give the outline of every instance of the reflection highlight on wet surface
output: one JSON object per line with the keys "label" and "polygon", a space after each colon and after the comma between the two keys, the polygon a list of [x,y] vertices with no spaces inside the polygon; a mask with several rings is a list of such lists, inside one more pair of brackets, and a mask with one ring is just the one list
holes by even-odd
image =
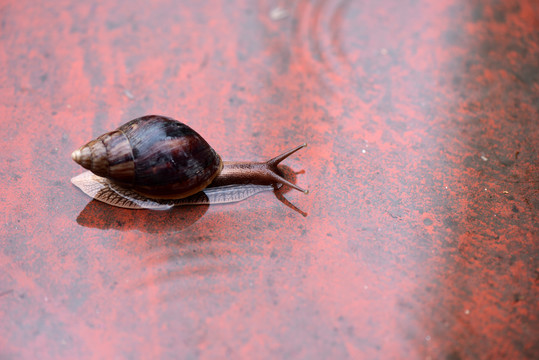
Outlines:
{"label": "reflection highlight on wet surface", "polygon": [[[226,277],[231,272],[240,271],[235,254],[235,245],[224,242],[216,242],[209,239],[202,239],[192,242],[185,242],[180,239],[169,241],[166,246],[158,247],[143,255],[138,268],[134,268],[130,274],[126,274],[126,278],[130,280],[123,288],[128,293],[144,292],[149,287],[161,287],[161,299],[169,299],[189,296],[189,292],[200,292],[204,287],[197,279],[202,278],[213,278]],[[206,281],[206,286],[213,288],[215,283]],[[183,286],[178,286],[177,282],[181,282]]]}
{"label": "reflection highlight on wet surface", "polygon": [[271,39],[268,45],[272,55],[279,58],[277,66],[282,74],[289,71],[302,73],[309,78],[315,78],[319,89],[325,93],[340,93],[342,86],[354,81],[357,71],[352,64],[343,32],[346,24],[347,15],[350,11],[351,0],[326,0],[314,1],[298,0],[300,1],[282,2],[278,5],[273,4],[268,16],[269,20],[262,18],[267,34]]}
{"label": "reflection highlight on wet surface", "polygon": [[[129,243],[123,244],[130,250],[127,256],[119,258],[120,265],[114,278],[121,279],[115,286],[117,296],[129,299],[137,298],[144,299],[150,295],[153,303],[176,303],[180,300],[202,298],[210,294],[227,294],[231,290],[228,285],[236,272],[241,279],[241,275],[252,271],[255,275],[259,261],[268,258],[267,249],[254,239],[225,239],[215,234],[230,231],[238,231],[234,223],[226,222],[230,227],[225,226],[208,232],[197,229],[187,230],[188,234],[172,234],[166,237],[156,237],[136,246],[137,250]],[[248,282],[239,286],[249,287]],[[139,238],[135,237],[133,241],[137,242]],[[274,240],[279,243],[279,238]]]}
{"label": "reflection highlight on wet surface", "polygon": [[300,64],[309,72],[313,74],[332,92],[339,92],[339,88],[354,75],[354,70],[349,59],[345,44],[343,42],[343,23],[350,4],[350,0],[333,0],[311,1],[301,0],[294,3],[292,26],[292,46],[297,49],[293,55],[297,57]]}

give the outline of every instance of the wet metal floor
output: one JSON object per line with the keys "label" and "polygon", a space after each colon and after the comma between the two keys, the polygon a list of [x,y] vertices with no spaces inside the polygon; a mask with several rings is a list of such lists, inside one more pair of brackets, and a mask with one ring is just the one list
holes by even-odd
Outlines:
{"label": "wet metal floor", "polygon": [[[539,3],[534,0],[349,1],[345,0],[249,1],[44,1],[5,1],[0,7],[0,201],[0,359],[272,358],[297,359],[414,359],[537,358],[539,346]],[[69,156],[78,146],[132,119],[147,114],[162,114],[181,120],[197,130],[225,160],[265,160],[306,141],[310,145],[284,162],[288,176],[311,193],[307,196],[297,191],[263,192],[237,204],[182,207],[167,211],[125,210],[91,200],[69,182],[83,171]]]}

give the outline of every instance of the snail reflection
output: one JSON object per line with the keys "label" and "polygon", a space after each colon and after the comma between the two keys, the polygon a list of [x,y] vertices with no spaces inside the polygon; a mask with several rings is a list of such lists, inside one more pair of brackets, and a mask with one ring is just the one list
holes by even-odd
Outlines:
{"label": "snail reflection", "polygon": [[76,220],[79,225],[90,228],[106,229],[113,229],[122,231],[137,230],[149,233],[159,233],[180,231],[184,230],[195,223],[202,218],[208,209],[209,205],[203,205],[179,207],[172,208],[168,211],[148,211],[134,212],[127,209],[116,207],[111,207],[97,200],[93,200],[87,204],[85,208],[81,211]]}
{"label": "snail reflection", "polygon": [[[84,192],[95,199],[114,206],[135,209],[168,209],[172,206],[190,204],[227,203],[240,201],[259,192],[280,185],[284,185],[308,194],[308,191],[285,179],[278,167],[279,163],[307,145],[301,145],[265,162],[232,162],[224,161],[199,134],[185,124],[164,116],[149,115],[132,120],[113,131],[102,135],[72,153],[73,160],[90,171],[73,178],[72,182]],[[202,190],[204,195],[197,196]]]}

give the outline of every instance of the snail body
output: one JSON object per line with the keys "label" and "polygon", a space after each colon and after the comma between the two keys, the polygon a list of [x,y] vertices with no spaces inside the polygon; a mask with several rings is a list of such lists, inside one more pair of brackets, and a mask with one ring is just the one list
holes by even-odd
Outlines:
{"label": "snail body", "polygon": [[[243,195],[250,192],[238,189],[238,185],[244,184],[266,186],[280,184],[284,184],[303,192],[308,192],[283,178],[277,166],[283,160],[306,145],[302,145],[266,162],[225,162],[198,133],[185,124],[165,116],[149,115],[132,120],[113,131],[103,134],[72,153],[73,160],[94,174],[76,177],[71,181],[85,192],[96,199],[116,206],[134,208],[148,208],[152,207],[142,202],[133,206],[133,198],[138,198],[159,204],[167,203],[164,199],[174,199],[167,204],[177,205],[183,203],[208,203],[207,201],[188,198],[208,188],[207,193],[219,193],[222,199],[231,198],[229,202],[242,200],[231,192],[242,191]],[[220,188],[211,191],[210,188]]]}

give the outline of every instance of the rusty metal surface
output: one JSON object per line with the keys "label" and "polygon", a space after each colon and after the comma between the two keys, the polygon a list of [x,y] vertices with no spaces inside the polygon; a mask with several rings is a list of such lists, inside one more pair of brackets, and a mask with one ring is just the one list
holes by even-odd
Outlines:
{"label": "rusty metal surface", "polygon": [[[69,0],[40,2],[4,1],[0,7],[0,179],[0,359],[104,358],[366,358],[468,359],[473,358],[535,358],[539,352],[539,197],[539,4],[535,1],[456,0],[312,1],[85,1]],[[292,191],[281,194],[263,193],[238,204],[179,208],[164,212],[120,210],[91,200],[71,185],[69,179],[83,171],[70,158],[71,150],[135,117],[155,113],[175,117],[197,129],[225,160],[264,160],[305,141],[310,146],[285,162],[296,183],[311,190],[308,196]],[[279,200],[283,197],[299,208],[299,213]]]}

